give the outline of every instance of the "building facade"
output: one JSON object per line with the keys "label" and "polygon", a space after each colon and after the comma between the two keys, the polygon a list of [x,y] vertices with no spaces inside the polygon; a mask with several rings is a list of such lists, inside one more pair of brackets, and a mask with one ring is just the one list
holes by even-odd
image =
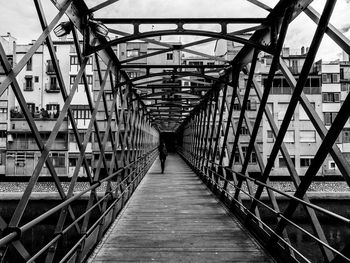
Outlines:
{"label": "building facade", "polygon": [[[17,76],[17,80],[26,100],[28,109],[36,124],[44,143],[48,140],[63,107],[64,102],[50,55],[46,46],[41,45]],[[12,89],[7,89],[0,97],[0,176],[31,176],[41,154]],[[304,93],[328,129],[350,90],[350,62],[346,60],[329,62],[317,61],[304,87]],[[234,42],[218,40],[215,47],[215,54],[221,62],[208,58],[196,56],[185,56],[178,50],[164,52],[168,47],[144,42],[131,42],[119,45],[115,51],[123,64],[154,65],[169,65],[169,71],[175,65],[213,65],[232,60],[243,46]],[[195,73],[191,76],[163,76],[157,68],[147,69],[141,67],[137,70],[124,69],[131,79],[139,78],[138,84],[146,89],[139,88],[139,96],[148,95],[152,92],[161,94],[156,99],[155,108],[162,103],[163,96],[173,96],[174,101],[184,99],[195,99],[194,94],[189,98],[185,93],[195,86],[199,96],[207,91],[203,87],[212,84],[212,80],[194,76],[201,68],[182,69]],[[308,168],[320,144],[321,140],[304,110],[298,105],[285,137],[284,141],[298,174],[303,175]],[[71,111],[82,143],[90,122],[91,114],[90,104],[95,105],[101,85],[96,61],[91,56],[86,67],[86,84],[80,79],[71,104]],[[74,134],[72,125],[66,116],[54,141],[50,155],[54,166],[59,176],[71,176],[77,164],[79,156],[79,146]],[[60,66],[66,90],[68,95],[79,71],[79,61],[73,40],[67,38],[54,41],[54,47]],[[280,71],[276,71],[267,105],[277,126],[281,124],[289,103],[293,89]],[[257,148],[266,164],[276,138],[265,115],[259,127],[257,139]],[[10,62],[16,65],[34,44],[18,45],[15,39],[9,34],[0,38]],[[298,78],[308,50],[303,47],[299,50],[283,49],[282,56],[294,77]],[[269,54],[260,53],[255,72],[255,82],[261,93],[264,89],[272,59]],[[92,133],[87,143],[85,155],[91,170],[96,169],[101,154],[96,133]],[[338,146],[346,159],[350,162],[350,121],[348,121],[337,141]],[[258,93],[252,88],[246,112],[252,127],[254,125],[259,103]],[[106,133],[106,115],[103,101],[99,105],[96,121],[101,141]],[[113,115],[111,130],[117,148],[121,151],[121,146],[125,133],[125,127],[116,125],[116,116]],[[272,174],[278,176],[285,176],[289,174],[284,158],[280,152],[275,161]],[[333,159],[329,156],[317,175],[339,175],[340,173]],[[244,156],[249,143],[249,130],[245,122],[239,132],[241,149]],[[109,111],[115,95],[112,91],[113,87],[107,82],[104,93]],[[249,173],[259,172],[257,153],[253,152],[249,161]],[[108,165],[112,158],[112,139],[108,138],[105,150],[105,155]],[[247,75],[241,74],[239,80],[239,95],[243,97],[247,81]],[[240,104],[236,97],[233,116],[237,125],[239,117]],[[238,170],[242,162],[238,150],[234,156],[234,163]],[[218,76],[218,69],[212,68],[205,73],[210,76]],[[107,66],[99,60],[99,66],[104,74]],[[4,69],[0,67],[0,84],[5,76]],[[46,167],[41,172],[42,177],[50,174]],[[86,176],[85,168],[81,168],[78,176]],[[116,107],[120,110],[121,101],[117,98]],[[225,99],[230,101],[232,94],[227,94]],[[156,56],[141,56],[158,52]],[[179,45],[182,43],[164,43],[171,45]],[[227,108],[223,120],[227,121]],[[106,168],[102,164],[102,168],[106,173]],[[229,161],[226,157],[225,164]]]}

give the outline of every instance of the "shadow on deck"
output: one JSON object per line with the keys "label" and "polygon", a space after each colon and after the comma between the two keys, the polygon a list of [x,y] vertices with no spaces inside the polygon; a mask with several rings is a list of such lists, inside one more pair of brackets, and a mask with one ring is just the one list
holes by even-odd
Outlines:
{"label": "shadow on deck", "polygon": [[142,262],[272,262],[268,254],[244,231],[238,222],[209,191],[207,188],[178,155],[169,155],[167,159],[165,173],[161,175],[159,159],[157,159],[125,207],[92,255],[88,262],[131,262],[135,261]]}

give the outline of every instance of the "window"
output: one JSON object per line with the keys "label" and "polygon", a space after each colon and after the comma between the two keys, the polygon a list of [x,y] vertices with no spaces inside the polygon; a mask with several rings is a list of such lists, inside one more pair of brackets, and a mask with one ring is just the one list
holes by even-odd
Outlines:
{"label": "window", "polygon": [[[94,84],[93,83],[93,76],[91,75],[86,75],[87,80],[87,84],[90,85]],[[70,84],[73,85],[76,77],[76,75],[70,75]],[[84,84],[83,80],[83,76],[79,81],[79,84]]]}
{"label": "window", "polygon": [[323,102],[340,102],[340,93],[329,92],[327,93],[322,93]]}
{"label": "window", "polygon": [[58,104],[47,104],[46,107],[46,109],[49,115],[49,117],[56,118],[58,118],[60,111],[60,105]]}
{"label": "window", "polygon": [[[256,164],[257,161],[257,157],[255,152],[254,149],[253,150],[250,156],[249,163],[252,164]],[[246,151],[247,153],[248,146],[242,146],[242,150],[244,158],[246,155]]]}
{"label": "window", "polygon": [[274,115],[273,104],[274,103],[267,103],[267,106],[272,116]]}
{"label": "window", "polygon": [[337,167],[334,161],[329,161],[329,169],[333,169],[333,170],[337,169]]}
{"label": "window", "polygon": [[[249,160],[250,165],[251,164],[256,164],[257,160],[256,154],[254,150],[253,150]],[[236,149],[235,156],[234,155],[234,160],[235,164],[241,163],[240,162],[240,157],[238,149]],[[248,147],[246,146],[242,146],[243,157],[245,157],[247,150]]]}
{"label": "window", "polygon": [[350,90],[350,83],[341,83],[341,91],[344,91],[349,92]]}
{"label": "window", "polygon": [[138,57],[139,55],[139,50],[137,49],[133,49],[131,50],[127,50],[127,57]]}
{"label": "window", "polygon": [[92,85],[93,81],[93,76],[91,75],[87,75],[87,83],[90,85]]}
{"label": "window", "polygon": [[295,74],[299,73],[298,72],[298,60],[293,59],[292,61],[291,59],[292,65],[292,72]]}
{"label": "window", "polygon": [[114,99],[113,93],[111,92],[106,91],[105,94],[106,100],[109,101],[113,101]]}
{"label": "window", "polygon": [[336,73],[323,73],[322,76],[322,82],[325,83],[337,83],[339,82],[340,74]]}
{"label": "window", "polygon": [[324,119],[325,125],[331,125],[333,122],[337,114],[336,112],[325,112],[324,115]]}
{"label": "window", "polygon": [[[283,157],[279,157],[279,166],[280,168],[287,167],[287,163],[285,159]],[[293,156],[291,156],[292,163],[295,165],[295,157]]]}
{"label": "window", "polygon": [[[302,106],[299,103],[299,120],[309,120],[309,118],[306,113]],[[310,102],[311,106],[315,109],[315,102]]]}
{"label": "window", "polygon": [[75,75],[70,75],[70,84],[73,85],[76,77]]}
{"label": "window", "polygon": [[239,103],[237,102],[235,102],[233,106],[233,110],[235,111],[239,111],[241,108]]}
{"label": "window", "polygon": [[173,60],[173,53],[167,53],[166,56],[167,56],[167,60]]}
{"label": "window", "polygon": [[300,131],[300,142],[308,142],[308,143],[312,142],[316,142],[316,132],[314,131]]}
{"label": "window", "polygon": [[[289,104],[287,103],[278,103],[278,109],[279,107],[278,114],[278,120],[283,120]],[[292,117],[292,121],[294,118],[295,117]]]}
{"label": "window", "polygon": [[37,76],[36,75],[34,79],[36,80],[34,80],[36,84],[37,83],[39,82],[39,77]]}
{"label": "window", "polygon": [[249,133],[248,128],[244,126],[241,126],[240,133],[242,135],[248,135]]}
{"label": "window", "polygon": [[[278,76],[277,76],[273,79],[270,94],[292,94],[292,90],[289,84],[285,78]],[[263,86],[266,87],[267,87],[267,77],[264,77],[263,80]]]}
{"label": "window", "polygon": [[295,132],[293,131],[287,131],[283,140],[286,143],[294,143],[295,141]]}
{"label": "window", "polygon": [[311,164],[313,157],[303,156],[301,156],[300,159],[300,167],[309,167]]}
{"label": "window", "polygon": [[322,82],[325,83],[331,83],[331,74],[322,74]]}
{"label": "window", "polygon": [[342,67],[340,70],[340,79],[345,80],[350,80],[350,67]]}
{"label": "window", "polygon": [[93,57],[91,55],[88,60],[87,65],[92,65],[93,61]]}
{"label": "window", "polygon": [[51,75],[50,80],[49,90],[59,90],[59,86],[58,85],[56,76],[52,76]]}
{"label": "window", "polygon": [[343,128],[342,135],[342,142],[345,143],[350,143],[350,128]]}
{"label": "window", "polygon": [[51,158],[52,158],[52,162],[54,167],[66,167],[65,157],[65,153],[54,153],[54,152],[50,154]]}
{"label": "window", "polygon": [[332,76],[332,82],[334,83],[338,83],[340,78],[339,75],[340,74],[337,74],[333,73]]}
{"label": "window", "polygon": [[90,106],[84,105],[72,105],[71,108],[73,112],[73,115],[75,119],[90,119],[91,117],[91,113],[89,107]]}
{"label": "window", "polygon": [[25,76],[24,90],[27,91],[33,91],[33,80],[32,76]]}
{"label": "window", "polygon": [[69,166],[71,167],[75,167],[77,164],[77,160],[79,159],[70,157],[69,160]]}
{"label": "window", "polygon": [[33,114],[35,113],[35,103],[27,103],[27,106],[30,112]]}
{"label": "window", "polygon": [[71,57],[70,55],[70,65],[78,65],[79,64],[78,57],[76,55],[72,55]]}
{"label": "window", "polygon": [[255,100],[247,100],[247,110],[251,111],[255,111],[257,109],[256,102]]}
{"label": "window", "polygon": [[321,85],[320,78],[317,76],[312,76],[308,78],[304,86],[303,92],[306,94],[321,94]]}
{"label": "window", "polygon": [[32,56],[28,61],[26,65],[26,70],[28,71],[32,71]]}
{"label": "window", "polygon": [[273,142],[274,140],[274,135],[272,131],[271,130],[267,130],[267,142]]}

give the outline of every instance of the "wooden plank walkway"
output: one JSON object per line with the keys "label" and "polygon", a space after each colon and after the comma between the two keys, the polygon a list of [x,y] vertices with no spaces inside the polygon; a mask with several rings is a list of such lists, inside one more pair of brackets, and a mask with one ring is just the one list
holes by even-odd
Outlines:
{"label": "wooden plank walkway", "polygon": [[88,262],[225,262],[273,262],[258,245],[241,227],[237,220],[233,218],[178,155],[169,155],[166,161],[165,174],[160,174],[160,163],[158,159],[143,180],[126,206],[105,236],[90,258]]}

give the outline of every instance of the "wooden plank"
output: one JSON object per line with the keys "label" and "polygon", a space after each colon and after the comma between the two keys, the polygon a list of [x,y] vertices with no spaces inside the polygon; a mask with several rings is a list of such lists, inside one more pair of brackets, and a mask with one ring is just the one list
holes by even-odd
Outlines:
{"label": "wooden plank", "polygon": [[128,203],[104,238],[101,245],[95,251],[88,262],[220,262],[273,262],[262,248],[243,230],[238,222],[209,191],[206,187],[183,161],[177,155],[169,155],[166,162],[165,174],[161,174],[159,161],[156,161]]}

